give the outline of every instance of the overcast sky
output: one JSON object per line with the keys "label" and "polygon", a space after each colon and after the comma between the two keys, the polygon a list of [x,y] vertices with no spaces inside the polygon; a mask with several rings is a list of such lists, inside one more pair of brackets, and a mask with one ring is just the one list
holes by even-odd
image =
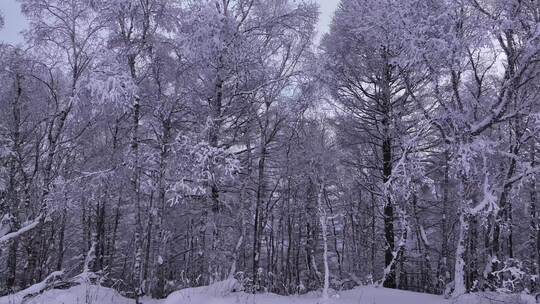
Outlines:
{"label": "overcast sky", "polygon": [[[19,3],[15,0],[0,0],[0,9],[1,13],[4,17],[5,24],[4,28],[0,31],[0,41],[11,43],[18,43],[23,41],[20,31],[24,29],[26,25],[26,22],[20,11]],[[339,0],[317,0],[320,5],[321,14],[319,22],[318,30],[320,34],[326,31],[331,21],[332,16]]]}

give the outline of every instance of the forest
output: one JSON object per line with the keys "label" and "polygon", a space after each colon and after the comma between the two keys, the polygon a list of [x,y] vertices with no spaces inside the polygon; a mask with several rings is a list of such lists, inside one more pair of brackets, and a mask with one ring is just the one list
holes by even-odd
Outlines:
{"label": "forest", "polygon": [[340,0],[328,32],[319,38],[316,29],[320,6],[311,0],[18,0],[29,25],[22,44],[0,43],[0,297],[40,284],[74,285],[80,279],[112,288],[139,304],[144,297],[161,299],[178,290],[208,285],[235,278],[247,293],[273,293],[286,296],[319,291],[325,299],[329,292],[368,285],[456,297],[473,292],[540,293],[540,95],[540,0]]}

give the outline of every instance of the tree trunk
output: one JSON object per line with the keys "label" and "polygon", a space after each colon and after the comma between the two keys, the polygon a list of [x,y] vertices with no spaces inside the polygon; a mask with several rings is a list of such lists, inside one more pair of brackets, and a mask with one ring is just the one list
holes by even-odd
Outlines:
{"label": "tree trunk", "polygon": [[[530,244],[531,252],[534,252],[535,262],[533,259],[532,263],[536,263],[535,268],[536,273],[537,277],[535,283],[536,290],[538,290],[540,283],[540,223],[537,197],[537,193],[536,176],[531,179],[529,194],[530,198],[530,225],[529,240]],[[533,137],[530,147],[530,157],[531,167],[535,167],[537,165],[536,156],[536,141]]]}
{"label": "tree trunk", "polygon": [[263,223],[263,219],[264,215],[262,206],[266,196],[266,169],[267,147],[267,130],[269,122],[268,117],[268,105],[264,114],[264,118],[262,121],[259,119],[260,136],[258,169],[257,186],[255,210],[254,229],[253,267],[252,272],[254,282],[256,289],[260,288],[259,266],[260,262],[261,246],[261,237],[264,228]]}
{"label": "tree trunk", "polygon": [[[387,288],[396,288],[396,276],[395,263],[393,263],[394,258],[394,210],[390,196],[389,195],[383,199],[385,200],[383,213],[384,217],[384,221],[385,249],[385,268],[390,267],[383,283],[383,286]],[[383,157],[383,181],[386,185],[390,178],[392,173],[392,160],[391,143],[389,139],[385,139],[382,147]]]}
{"label": "tree trunk", "polygon": [[15,286],[16,282],[17,260],[17,253],[19,242],[17,238],[15,238],[11,243],[9,247],[7,262],[6,288],[11,291]]}
{"label": "tree trunk", "polygon": [[328,257],[328,251],[327,228],[327,219],[326,210],[323,203],[323,194],[325,186],[323,182],[319,187],[318,191],[317,200],[319,215],[320,223],[322,231],[323,247],[324,276],[324,283],[322,293],[322,299],[327,300],[329,296],[328,294],[329,286],[329,281],[330,273]]}
{"label": "tree trunk", "polygon": [[466,238],[469,229],[469,225],[467,215],[462,210],[460,216],[460,221],[458,241],[456,251],[456,257],[454,275],[454,290],[452,294],[455,297],[461,296],[467,292],[465,281],[465,260]]}
{"label": "tree trunk", "polygon": [[60,271],[62,268],[65,250],[64,247],[65,232],[67,217],[67,209],[63,207],[60,222],[59,234],[58,247],[58,253],[56,265],[56,271]]}
{"label": "tree trunk", "polygon": [[449,189],[450,185],[449,174],[449,153],[448,149],[445,149],[444,154],[444,174],[442,186],[442,204],[443,210],[442,214],[441,227],[442,240],[441,249],[441,259],[439,263],[439,268],[438,270],[439,276],[438,280],[440,284],[440,288],[444,290],[451,279],[450,271],[448,263],[449,263],[450,252],[448,244],[449,233],[448,230],[449,200]]}
{"label": "tree trunk", "polygon": [[[140,304],[140,298],[143,294],[142,278],[143,248],[143,243],[142,236],[143,232],[142,213],[142,206],[140,188],[141,169],[140,166],[139,134],[140,114],[140,99],[137,95],[134,99],[133,108],[132,135],[131,149],[132,155],[133,168],[131,184],[133,188],[134,194],[136,212],[135,235],[135,246],[134,269],[133,281],[134,281],[135,300],[137,304]],[[130,64],[135,65],[134,61]]]}

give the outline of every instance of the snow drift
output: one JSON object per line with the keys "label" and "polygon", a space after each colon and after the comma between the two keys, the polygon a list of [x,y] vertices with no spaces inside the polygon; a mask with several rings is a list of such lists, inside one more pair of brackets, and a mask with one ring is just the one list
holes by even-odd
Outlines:
{"label": "snow drift", "polygon": [[[320,293],[314,292],[303,295],[283,296],[269,293],[261,294],[249,294],[242,291],[242,287],[236,280],[232,279],[207,286],[183,289],[170,294],[166,299],[160,300],[144,298],[140,301],[144,304],[323,304],[455,304],[536,304],[533,296],[521,294],[508,295],[495,293],[487,293],[467,294],[456,299],[446,299],[441,296],[370,286],[359,287],[348,291],[332,292],[329,300],[322,300]],[[28,289],[12,295],[0,297],[0,304],[133,304],[135,300],[124,297],[113,289],[87,283],[83,283],[68,289],[51,289],[31,297]],[[33,286],[34,291],[37,286]]]}

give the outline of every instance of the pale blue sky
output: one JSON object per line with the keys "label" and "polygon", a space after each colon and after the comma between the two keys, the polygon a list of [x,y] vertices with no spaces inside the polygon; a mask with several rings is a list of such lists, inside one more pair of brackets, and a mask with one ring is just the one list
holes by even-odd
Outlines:
{"label": "pale blue sky", "polygon": [[[4,18],[5,24],[4,28],[0,30],[0,41],[11,43],[19,43],[23,41],[20,31],[24,29],[27,23],[20,12],[19,3],[15,0],[0,0],[0,11]],[[317,0],[320,6],[321,14],[318,27],[319,35],[326,31],[331,21],[333,13],[339,1],[340,0]]]}

